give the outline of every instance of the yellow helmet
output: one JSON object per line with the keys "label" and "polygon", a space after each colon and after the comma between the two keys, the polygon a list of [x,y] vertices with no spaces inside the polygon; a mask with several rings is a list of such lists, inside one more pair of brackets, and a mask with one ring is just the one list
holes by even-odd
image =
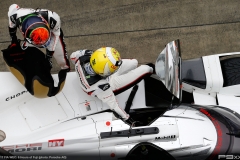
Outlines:
{"label": "yellow helmet", "polygon": [[90,59],[90,64],[95,73],[101,76],[108,76],[112,74],[116,71],[117,71],[120,66],[122,63],[121,58],[119,53],[115,48],[109,47],[102,47],[93,52]]}

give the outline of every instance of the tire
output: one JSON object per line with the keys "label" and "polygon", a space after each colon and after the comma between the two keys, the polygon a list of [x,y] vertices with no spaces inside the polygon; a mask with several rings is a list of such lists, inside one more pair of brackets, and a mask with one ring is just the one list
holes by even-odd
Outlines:
{"label": "tire", "polygon": [[240,57],[234,57],[236,58],[232,58],[223,60],[220,62],[221,64],[222,71],[224,83],[223,86],[224,87],[240,84]]}

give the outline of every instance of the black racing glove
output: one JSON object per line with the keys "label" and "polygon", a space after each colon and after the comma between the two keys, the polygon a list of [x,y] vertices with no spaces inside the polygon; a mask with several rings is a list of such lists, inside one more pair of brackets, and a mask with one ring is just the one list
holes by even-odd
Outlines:
{"label": "black racing glove", "polygon": [[12,37],[10,38],[12,38],[11,43],[12,44],[17,44],[18,42],[17,36],[16,35]]}
{"label": "black racing glove", "polygon": [[15,44],[13,43],[17,44],[18,42],[17,38],[16,33],[17,28],[10,28],[9,26],[9,32],[11,39],[11,44]]}
{"label": "black racing glove", "polygon": [[9,26],[9,32],[11,39],[11,46],[10,44],[8,48],[10,48],[19,44],[19,42],[17,38],[16,33],[17,28],[10,28]]}

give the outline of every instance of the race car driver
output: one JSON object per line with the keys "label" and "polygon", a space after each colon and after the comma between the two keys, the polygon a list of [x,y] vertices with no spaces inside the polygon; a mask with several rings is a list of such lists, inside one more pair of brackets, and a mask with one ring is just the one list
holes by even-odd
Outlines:
{"label": "race car driver", "polygon": [[129,116],[119,105],[114,94],[115,93],[136,83],[146,75],[151,75],[153,71],[153,68],[147,65],[142,65],[138,67],[138,61],[135,59],[121,59],[119,52],[115,48],[109,47],[102,47],[93,52],[92,50],[79,50],[72,53],[70,57],[72,63],[75,64],[75,70],[80,80],[80,85],[83,90],[89,95],[97,97],[109,106],[111,110],[118,114],[120,118],[127,122],[132,124],[132,121]]}
{"label": "race car driver", "polygon": [[49,60],[49,68],[52,69],[52,63],[51,59],[53,55],[62,70],[70,71],[70,66],[67,53],[65,44],[63,40],[63,33],[61,29],[60,23],[60,18],[58,14],[49,10],[45,9],[41,9],[21,8],[16,4],[12,4],[9,8],[8,14],[9,20],[9,32],[11,39],[11,43],[10,47],[16,45],[18,42],[17,38],[16,33],[18,27],[23,36],[25,41],[22,45],[22,49],[29,47],[46,48],[46,59]]}

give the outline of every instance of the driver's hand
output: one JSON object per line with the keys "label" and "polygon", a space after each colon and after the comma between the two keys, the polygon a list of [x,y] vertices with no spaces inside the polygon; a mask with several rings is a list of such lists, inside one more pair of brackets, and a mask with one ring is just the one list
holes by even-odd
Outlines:
{"label": "driver's hand", "polygon": [[8,48],[17,47],[15,46],[20,46],[20,40],[18,40],[16,36],[14,38],[13,36],[11,43],[8,47]]}

